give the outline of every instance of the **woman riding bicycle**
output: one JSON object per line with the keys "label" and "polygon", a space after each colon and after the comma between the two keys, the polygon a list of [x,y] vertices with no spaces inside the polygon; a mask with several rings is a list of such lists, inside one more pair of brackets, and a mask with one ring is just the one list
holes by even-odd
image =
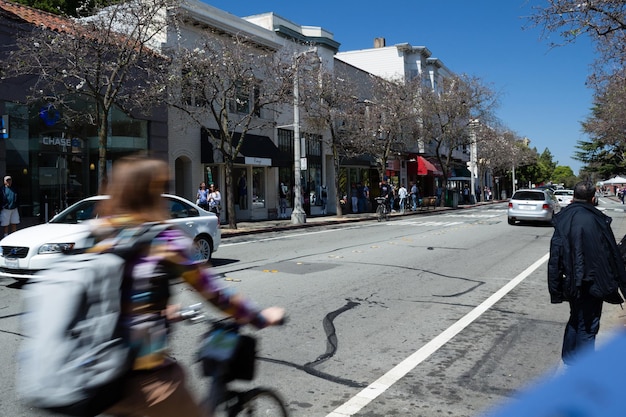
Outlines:
{"label": "woman riding bicycle", "polygon": [[[104,413],[129,417],[167,417],[178,415],[188,417],[206,417],[206,412],[196,402],[185,384],[185,374],[183,368],[169,357],[167,348],[168,324],[165,312],[170,304],[169,295],[170,280],[180,277],[208,301],[242,323],[250,323],[259,328],[277,324],[283,319],[284,310],[276,306],[262,310],[243,297],[218,287],[216,280],[209,269],[194,262],[190,252],[193,241],[177,228],[170,228],[160,233],[144,251],[134,259],[127,261],[122,291],[122,316],[120,322],[121,330],[136,354],[133,369],[123,381],[125,397]],[[145,229],[146,223],[163,222],[169,217],[165,200],[159,195],[166,191],[170,181],[168,166],[164,161],[142,157],[127,157],[115,163],[107,191],[111,198],[102,201],[99,210],[100,219],[95,222],[93,229],[98,241],[94,249],[103,251],[112,245],[119,234],[138,233]]]}

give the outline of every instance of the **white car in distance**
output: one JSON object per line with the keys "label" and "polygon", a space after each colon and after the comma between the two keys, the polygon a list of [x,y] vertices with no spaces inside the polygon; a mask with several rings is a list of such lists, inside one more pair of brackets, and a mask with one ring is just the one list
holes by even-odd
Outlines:
{"label": "white car in distance", "polygon": [[559,189],[554,191],[554,194],[557,199],[562,207],[564,207],[568,205],[572,202],[574,192],[572,191],[574,190],[564,189]]}

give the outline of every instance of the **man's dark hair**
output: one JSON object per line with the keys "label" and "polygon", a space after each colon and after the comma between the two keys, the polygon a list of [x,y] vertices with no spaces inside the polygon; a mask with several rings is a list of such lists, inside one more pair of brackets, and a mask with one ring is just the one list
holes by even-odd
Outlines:
{"label": "man's dark hair", "polygon": [[579,200],[583,200],[587,202],[592,202],[592,200],[595,195],[596,189],[595,185],[591,182],[587,181],[583,181],[578,183],[574,186],[574,193],[573,198]]}

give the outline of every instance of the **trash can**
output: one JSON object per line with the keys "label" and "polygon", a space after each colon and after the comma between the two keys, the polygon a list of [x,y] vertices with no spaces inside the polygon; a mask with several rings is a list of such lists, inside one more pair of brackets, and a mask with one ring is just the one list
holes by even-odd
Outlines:
{"label": "trash can", "polygon": [[458,207],[459,199],[459,193],[455,192],[452,195],[452,206],[453,208],[457,208]]}
{"label": "trash can", "polygon": [[505,200],[507,199],[507,195],[506,190],[502,190],[501,193],[501,200]]}
{"label": "trash can", "polygon": [[268,219],[270,220],[274,220],[278,218],[278,209],[274,208],[270,208],[269,210],[268,208]]}

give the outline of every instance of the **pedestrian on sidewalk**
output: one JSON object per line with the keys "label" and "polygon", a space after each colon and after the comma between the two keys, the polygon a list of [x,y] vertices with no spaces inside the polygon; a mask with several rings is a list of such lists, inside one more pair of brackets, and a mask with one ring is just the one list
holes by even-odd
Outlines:
{"label": "pedestrian on sidewalk", "polygon": [[208,194],[210,192],[206,189],[206,185],[205,182],[201,182],[197,191],[196,202],[196,204],[202,208],[203,209],[208,211],[209,210],[208,203]]}
{"label": "pedestrian on sidewalk", "polygon": [[548,284],[551,303],[555,304],[567,301],[570,307],[570,315],[565,329],[561,356],[564,364],[570,365],[577,353],[584,349],[593,349],[599,328],[602,309],[604,301],[614,304],[620,304],[624,301],[617,290],[626,295],[626,270],[611,227],[611,218],[594,207],[595,185],[590,182],[580,182],[574,186],[574,194],[572,202],[553,217],[554,232],[550,244],[550,256],[548,264]]}
{"label": "pedestrian on sidewalk", "polygon": [[4,231],[4,236],[8,235],[10,226],[10,232],[15,232],[17,230],[17,226],[20,222],[20,218],[18,208],[18,193],[12,182],[12,177],[8,175],[4,177],[4,183],[1,189],[1,206],[0,221]]}
{"label": "pedestrian on sidewalk", "polygon": [[221,194],[216,184],[210,184],[209,189],[209,193],[207,197],[208,201],[209,211],[210,211],[217,215],[218,219],[220,218],[221,206]]}
{"label": "pedestrian on sidewalk", "polygon": [[419,190],[417,186],[414,182],[411,182],[410,194],[411,200],[411,207],[412,211],[416,211],[417,210],[419,195]]}
{"label": "pedestrian on sidewalk", "polygon": [[405,188],[404,184],[401,184],[399,190],[398,188],[399,207],[400,213],[404,214],[405,212],[406,198],[408,193],[406,188]]}
{"label": "pedestrian on sidewalk", "polygon": [[283,183],[285,182],[281,182],[279,185],[279,207],[280,211],[279,218],[282,219],[286,219],[287,217],[286,211],[287,205],[287,201],[288,187]]}
{"label": "pedestrian on sidewalk", "polygon": [[352,182],[351,187],[350,193],[351,199],[351,203],[352,213],[356,213],[359,211],[358,202],[358,189],[356,184]]}

